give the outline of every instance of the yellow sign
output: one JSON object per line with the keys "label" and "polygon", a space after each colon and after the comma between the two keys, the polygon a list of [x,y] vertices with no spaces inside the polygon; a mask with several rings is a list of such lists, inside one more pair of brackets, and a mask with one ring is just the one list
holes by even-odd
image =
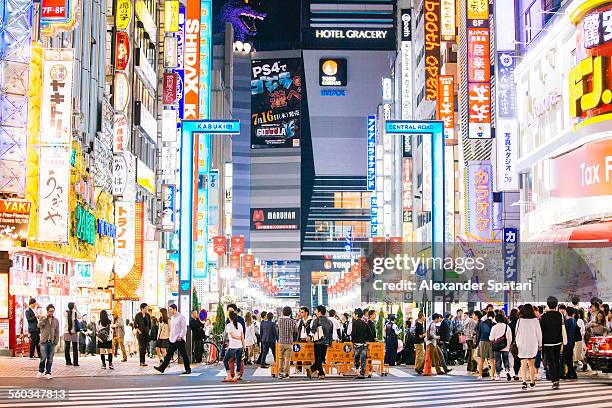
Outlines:
{"label": "yellow sign", "polygon": [[164,22],[165,32],[173,33],[178,31],[179,6],[179,0],[166,0],[164,7]]}
{"label": "yellow sign", "polygon": [[467,16],[468,20],[481,19],[488,19],[489,15],[488,10],[488,0],[468,0],[467,5]]}
{"label": "yellow sign", "polygon": [[[605,85],[604,69],[606,64],[603,63],[610,57],[600,56],[590,56],[583,60],[571,70],[568,76],[569,81],[570,109],[570,113],[571,117],[581,117],[587,111],[592,109],[601,107],[602,104],[610,104],[612,101],[612,90],[607,88]],[[587,92],[589,87],[587,83],[590,78],[592,83],[590,92]]]}
{"label": "yellow sign", "polygon": [[130,0],[117,0],[116,13],[116,28],[119,30],[126,30],[128,27],[131,20],[132,12],[132,8]]}

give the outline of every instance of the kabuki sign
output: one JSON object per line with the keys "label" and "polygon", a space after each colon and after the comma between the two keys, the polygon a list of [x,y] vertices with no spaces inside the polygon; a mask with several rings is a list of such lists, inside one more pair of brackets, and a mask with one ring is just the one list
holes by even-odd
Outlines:
{"label": "kabuki sign", "polygon": [[73,49],[43,49],[43,79],[42,96],[40,117],[41,121],[40,144],[69,144],[72,136],[72,100],[74,53]]}

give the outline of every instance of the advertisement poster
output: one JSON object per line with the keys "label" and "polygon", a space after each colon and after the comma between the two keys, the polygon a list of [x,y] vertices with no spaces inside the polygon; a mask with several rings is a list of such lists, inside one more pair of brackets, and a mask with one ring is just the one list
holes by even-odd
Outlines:
{"label": "advertisement poster", "polygon": [[251,148],[283,148],[300,147],[301,127],[301,110],[303,71],[301,58],[281,58],[277,59],[253,60],[251,75],[251,111],[252,121]]}
{"label": "advertisement poster", "polygon": [[251,208],[251,217],[250,230],[300,230],[300,208]]}
{"label": "advertisement poster", "polygon": [[28,230],[30,217],[31,203],[27,201],[11,200],[0,200],[0,246],[4,246],[5,242],[9,246],[13,246],[13,242],[27,239],[28,235]]}
{"label": "advertisement poster", "polygon": [[124,267],[131,260],[132,266],[126,273],[125,270],[118,271],[117,264],[120,259],[116,252],[120,245],[121,232],[121,228],[125,228],[127,214],[118,214],[125,219],[120,218],[116,221],[118,225],[117,234],[118,234],[115,252],[115,299],[128,300],[138,300],[140,296],[136,293],[141,284],[143,271],[143,249],[144,233],[143,229],[144,219],[144,203],[140,202],[134,203],[124,203],[120,205],[135,208],[132,213],[133,219],[133,228],[127,228],[129,233],[133,234],[126,239],[133,239],[133,244],[122,247],[120,253],[124,258],[127,258],[127,262],[119,265]]}
{"label": "advertisement poster", "polygon": [[40,241],[64,243],[68,242],[68,230],[70,222],[70,213],[68,204],[70,183],[70,152],[68,147],[41,147],[39,165],[39,205],[38,236]]}

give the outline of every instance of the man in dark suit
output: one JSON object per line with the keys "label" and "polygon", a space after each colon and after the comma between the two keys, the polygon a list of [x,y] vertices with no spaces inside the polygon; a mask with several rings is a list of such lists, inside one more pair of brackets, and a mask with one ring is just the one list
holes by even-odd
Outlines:
{"label": "man in dark suit", "polygon": [[35,299],[31,298],[29,301],[29,306],[26,311],[25,314],[28,324],[28,331],[30,335],[29,357],[34,360],[34,350],[36,350],[36,356],[40,358],[40,330],[38,327],[38,316],[40,307]]}
{"label": "man in dark suit", "polygon": [[278,338],[278,329],[276,325],[273,321],[273,313],[269,312],[267,314],[266,320],[261,323],[262,352],[260,361],[261,365],[260,364],[261,368],[267,368],[270,366],[266,364],[266,358],[268,352],[271,348],[274,359],[276,359],[276,352],[275,348],[276,342]]}
{"label": "man in dark suit", "polygon": [[192,310],[191,317],[189,323],[189,327],[192,331],[193,349],[193,363],[202,363],[203,345],[203,340],[205,336],[204,329],[204,325],[199,318],[198,310]]}
{"label": "man in dark suit", "polygon": [[135,315],[134,322],[134,328],[136,329],[137,337],[139,348],[140,366],[142,367],[147,366],[145,359],[148,343],[149,345],[149,337],[151,326],[151,319],[148,313],[148,306],[145,302],[140,305],[140,311]]}

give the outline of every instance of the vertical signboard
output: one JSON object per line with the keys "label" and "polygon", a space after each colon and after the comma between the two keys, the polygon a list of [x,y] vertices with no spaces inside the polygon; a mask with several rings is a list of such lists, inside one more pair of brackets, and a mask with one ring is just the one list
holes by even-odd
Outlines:
{"label": "vertical signboard", "polygon": [[200,14],[199,69],[199,87],[200,85],[198,115],[199,119],[209,119],[210,111],[210,91],[212,56],[212,1],[208,0],[200,0]]}
{"label": "vertical signboard", "polygon": [[218,235],[219,229],[219,189],[220,187],[219,170],[215,169],[211,169],[209,172],[208,211],[208,236],[214,236]]}
{"label": "vertical signboard", "polygon": [[444,122],[444,126],[445,140],[454,140],[455,138],[454,131],[455,123],[454,84],[454,77],[451,75],[441,75],[438,79],[438,89],[437,112],[437,118]]}
{"label": "vertical signboard", "polygon": [[465,232],[468,237],[481,241],[490,241],[493,237],[493,201],[492,166],[490,161],[469,161],[466,168],[465,181],[466,201],[467,209],[465,214],[466,220],[465,224],[466,230]]}
{"label": "vertical signboard", "polygon": [[43,77],[40,115],[41,121],[39,141],[41,145],[52,144],[67,144],[71,142],[72,136],[72,100],[74,53],[73,49],[43,49]]}
{"label": "vertical signboard", "polygon": [[70,149],[66,147],[45,146],[40,148],[39,165],[39,171],[38,237],[39,241],[47,242],[68,243],[68,231],[70,223],[69,199],[70,179]]}
{"label": "vertical signboard", "polygon": [[144,300],[146,303],[155,305],[158,304],[158,280],[159,258],[159,242],[152,240],[150,241],[145,241],[143,247],[143,276]]}
{"label": "vertical signboard", "polygon": [[401,93],[402,97],[401,102],[401,115],[403,120],[411,119],[412,115],[413,105],[412,100],[413,94],[412,77],[413,73],[412,54],[412,9],[401,9],[401,51],[402,57],[401,62],[402,66],[401,71]]}
{"label": "vertical signboard", "polygon": [[432,171],[433,167],[432,158],[432,145],[431,138],[424,136],[422,146],[423,146],[422,167],[422,212],[428,212],[432,211]]}
{"label": "vertical signboard", "polygon": [[519,230],[516,228],[503,228],[503,254],[504,276],[505,282],[518,282],[519,257]]}
{"label": "vertical signboard", "polygon": [[164,184],[162,187],[162,217],[161,224],[162,230],[169,231],[175,231],[175,206],[176,186]]}
{"label": "vertical signboard", "polygon": [[300,147],[301,131],[301,108],[303,72],[301,58],[277,58],[279,59],[252,60],[251,83],[251,105],[252,123],[251,130],[251,149],[280,147],[281,148]]}
{"label": "vertical signboard", "polygon": [[455,39],[456,25],[456,13],[455,6],[456,0],[441,0],[440,6],[441,8],[441,36],[443,40],[448,41],[452,41]]}
{"label": "vertical signboard", "polygon": [[187,0],[185,9],[184,40],[183,48],[184,64],[184,84],[183,95],[184,99],[183,118],[193,120],[199,118],[199,96],[200,84],[199,86],[200,70],[200,0]]}
{"label": "vertical signboard", "polygon": [[516,57],[514,51],[498,52],[497,65],[497,74],[496,78],[497,88],[496,87],[498,114],[499,118],[516,118],[516,101],[517,97],[516,92],[516,88],[514,82],[515,61]]}
{"label": "vertical signboard", "polygon": [[125,277],[130,271],[134,264],[135,228],[135,202],[115,201],[115,220],[117,227],[117,237],[115,247],[115,258],[114,271],[119,278]]}
{"label": "vertical signboard", "polygon": [[[122,270],[117,270],[117,251],[115,254],[115,299],[137,300],[141,297],[136,293],[142,282],[143,266],[144,223],[144,202],[138,202],[136,203],[125,203],[129,209],[134,208],[132,228],[134,236],[132,244],[125,247],[124,252],[129,252],[128,259],[132,259],[132,267],[126,272]],[[118,236],[121,227],[118,220]],[[130,217],[126,213],[125,217]],[[120,274],[125,272],[125,276]]]}
{"label": "vertical signboard", "polygon": [[439,0],[424,0],[425,50],[425,77],[426,99],[432,101],[436,101],[438,93],[437,91],[438,79],[437,80],[440,70],[440,4]]}
{"label": "vertical signboard", "polygon": [[468,0],[467,9],[468,26],[467,31],[467,40],[468,56],[467,60],[468,102],[468,139],[491,139],[491,95],[490,48],[490,31],[488,25],[488,0]]}
{"label": "vertical signboard", "polygon": [[516,162],[518,158],[518,123],[516,119],[498,119],[496,136],[497,142],[497,191],[511,191],[519,189],[519,178],[516,169]]}
{"label": "vertical signboard", "polygon": [[376,116],[370,115],[367,119],[367,191],[376,191]]}
{"label": "vertical signboard", "polygon": [[469,123],[468,130],[470,139],[491,139],[491,130],[490,126],[491,122],[491,88],[489,83],[468,83],[468,102],[469,106],[468,110],[469,118]]}
{"label": "vertical signboard", "polygon": [[370,207],[370,237],[378,237],[378,201],[377,197],[374,193],[371,198]]}

